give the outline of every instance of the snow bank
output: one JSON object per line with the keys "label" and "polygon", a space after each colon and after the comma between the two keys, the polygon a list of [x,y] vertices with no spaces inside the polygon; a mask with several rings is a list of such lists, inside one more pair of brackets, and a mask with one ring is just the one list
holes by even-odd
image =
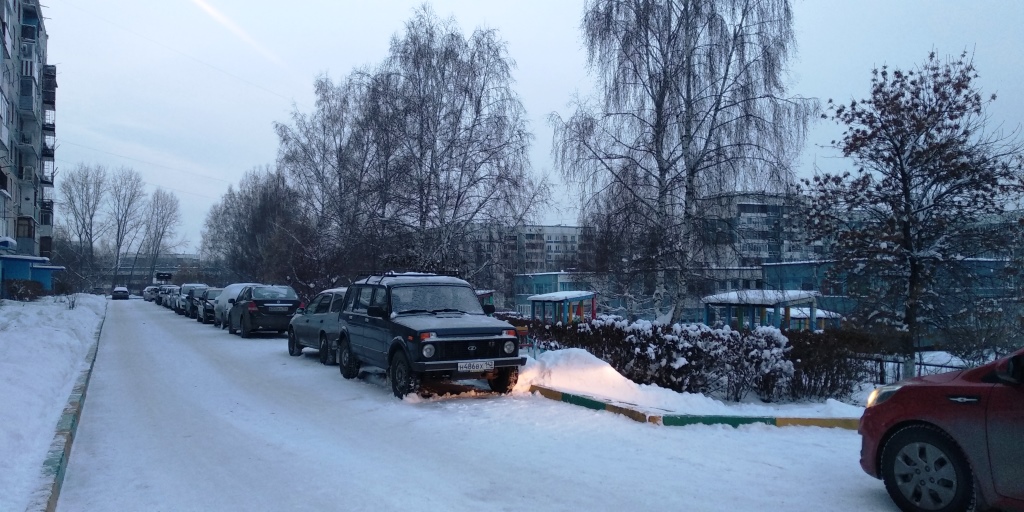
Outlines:
{"label": "snow bank", "polygon": [[852,418],[861,416],[863,408],[832,400],[799,404],[727,403],[699,394],[680,393],[657,386],[637,384],[622,376],[608,364],[582,349],[566,349],[545,352],[536,359],[528,357],[527,363],[520,371],[520,377],[514,392],[528,392],[532,384],[564,392],[589,396],[635,406],[650,413],[671,414],[754,416],[828,418]]}
{"label": "snow bank", "polygon": [[54,435],[54,430],[83,365],[97,328],[104,315],[107,302],[103,296],[78,295],[76,309],[70,310],[62,297],[47,297],[31,303],[0,301],[0,490],[0,510],[24,510],[27,504],[19,501],[31,493],[39,483],[40,473],[25,468],[41,468]]}

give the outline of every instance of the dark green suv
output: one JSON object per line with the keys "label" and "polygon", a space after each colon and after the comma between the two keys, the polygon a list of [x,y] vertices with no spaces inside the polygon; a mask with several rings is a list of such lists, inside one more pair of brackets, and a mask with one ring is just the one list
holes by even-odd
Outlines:
{"label": "dark green suv", "polygon": [[340,316],[341,332],[330,357],[339,364],[341,373],[347,380],[356,377],[362,364],[386,369],[394,393],[398,398],[419,391],[424,380],[486,379],[494,392],[509,393],[517,383],[519,366],[525,364],[525,357],[519,357],[519,346],[514,327],[506,322],[487,316],[495,310],[490,304],[482,307],[470,283],[454,277],[413,273],[398,274],[388,273],[359,280],[348,288]]}

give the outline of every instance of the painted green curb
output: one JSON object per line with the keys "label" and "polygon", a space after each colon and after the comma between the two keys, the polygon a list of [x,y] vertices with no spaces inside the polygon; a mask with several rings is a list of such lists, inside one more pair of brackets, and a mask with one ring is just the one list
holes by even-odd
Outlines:
{"label": "painted green curb", "polygon": [[97,329],[86,357],[86,367],[80,372],[63,412],[56,426],[56,431],[42,469],[43,484],[37,494],[48,497],[39,510],[47,512],[55,512],[70,456],[72,444],[76,434],[89,383],[97,354],[99,341],[105,319],[106,309]]}
{"label": "painted green curb", "polygon": [[714,415],[705,415],[651,414],[636,408],[621,404],[586,396],[567,393],[537,385],[532,385],[530,391],[550,399],[584,407],[595,410],[602,410],[626,416],[638,422],[669,426],[712,425],[728,425],[736,428],[743,425],[760,424],[780,427],[791,426],[811,426],[827,428],[857,429],[859,418],[809,418],[757,417]]}

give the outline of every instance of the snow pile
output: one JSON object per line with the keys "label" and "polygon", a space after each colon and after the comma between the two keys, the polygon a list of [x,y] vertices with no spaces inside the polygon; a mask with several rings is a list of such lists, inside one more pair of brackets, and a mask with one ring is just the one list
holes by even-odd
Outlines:
{"label": "snow pile", "polygon": [[862,416],[863,408],[832,400],[819,403],[773,404],[769,405],[757,402],[728,404],[700,394],[680,393],[657,386],[636,384],[615,371],[609,364],[581,349],[565,349],[542,353],[537,359],[528,358],[527,363],[520,371],[520,377],[514,392],[528,392],[532,384],[574,394],[578,394],[635,406],[650,413],[667,414],[832,418],[854,418]]}
{"label": "snow pile", "polygon": [[41,468],[53,439],[55,427],[81,370],[99,324],[105,313],[106,299],[100,296],[78,295],[75,309],[68,309],[67,297],[46,297],[30,303],[0,300],[0,490],[0,510],[24,510],[27,503],[9,501],[28,496],[38,483],[39,473],[25,468]]}

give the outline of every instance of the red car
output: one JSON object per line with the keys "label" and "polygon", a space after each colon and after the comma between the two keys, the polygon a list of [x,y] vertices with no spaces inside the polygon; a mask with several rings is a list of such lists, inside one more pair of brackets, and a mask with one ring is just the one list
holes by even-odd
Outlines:
{"label": "red car", "polygon": [[1011,355],[977,368],[915,378],[877,388],[871,395],[859,424],[862,445],[860,464],[866,473],[883,480],[890,497],[903,511],[955,511],[996,509],[1024,511],[1024,349]]}

